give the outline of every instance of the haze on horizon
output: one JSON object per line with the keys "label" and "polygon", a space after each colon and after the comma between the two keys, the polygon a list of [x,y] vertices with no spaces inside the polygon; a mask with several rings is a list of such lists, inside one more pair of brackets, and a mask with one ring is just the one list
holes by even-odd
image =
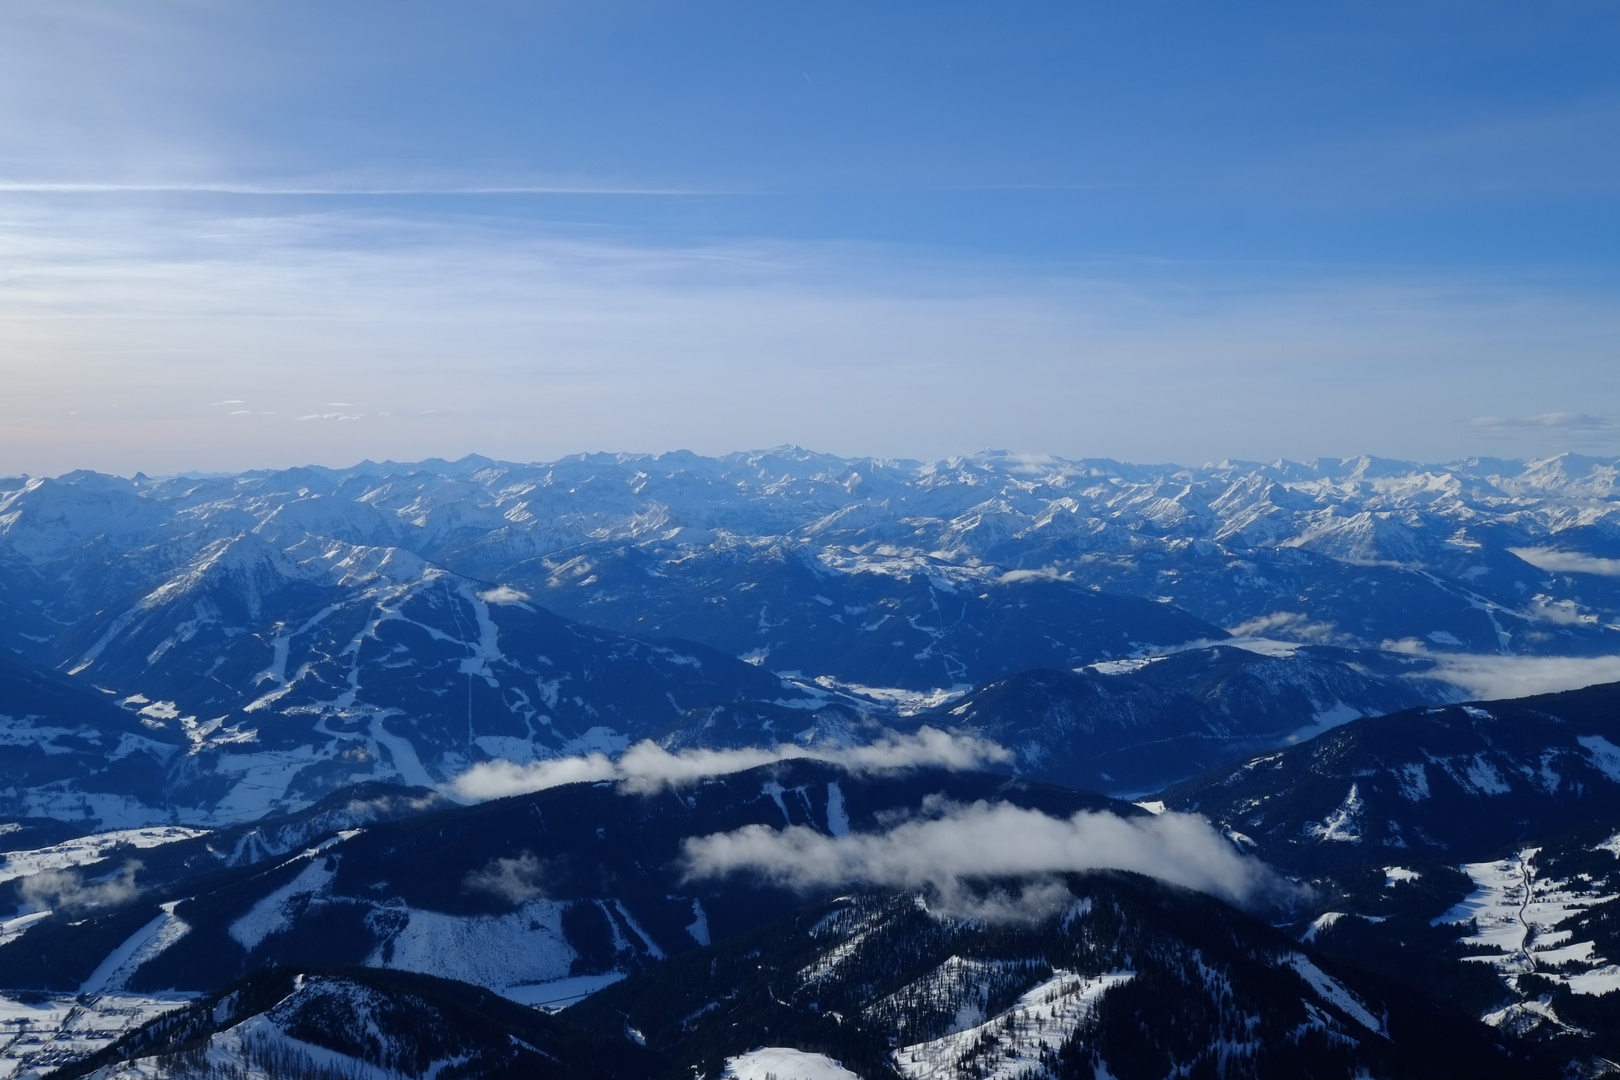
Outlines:
{"label": "haze on horizon", "polygon": [[1034,454],[1176,462],[1381,455],[1423,461],[1620,451],[1620,9],[1601,3],[1070,7],[937,4],[803,6],[386,2],[245,4],[174,0],[140,5],[22,2],[0,8],[0,473],[207,471],[481,454],[522,462],[593,450],[707,452],[793,443],[839,454],[934,458],[996,446]]}

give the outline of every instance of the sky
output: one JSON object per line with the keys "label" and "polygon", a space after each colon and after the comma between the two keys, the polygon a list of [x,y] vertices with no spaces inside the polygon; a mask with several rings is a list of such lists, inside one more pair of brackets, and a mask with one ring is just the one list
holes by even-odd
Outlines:
{"label": "sky", "polygon": [[517,461],[595,450],[723,452],[791,443],[839,454],[933,458],[983,449],[1185,463],[1377,454],[1433,462],[1471,456],[1620,455],[1620,5],[1591,3],[872,4],[425,2],[410,0],[101,3],[17,0],[0,6],[0,473],[215,471],[479,453]]}

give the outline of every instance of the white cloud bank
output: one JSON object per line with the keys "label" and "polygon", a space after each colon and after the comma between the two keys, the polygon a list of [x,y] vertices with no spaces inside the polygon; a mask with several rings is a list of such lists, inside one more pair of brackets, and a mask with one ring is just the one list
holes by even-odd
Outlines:
{"label": "white cloud bank", "polygon": [[464,800],[479,801],[538,791],[571,783],[613,781],[632,793],[649,793],[662,788],[734,773],[775,762],[798,759],[828,762],[859,772],[886,772],[926,766],[962,770],[1011,761],[1011,752],[992,741],[922,727],[913,735],[893,735],[864,746],[844,748],[808,748],[790,744],[771,748],[668,751],[649,740],[635,744],[616,760],[599,753],[521,764],[499,761],[477,764],[451,782],[452,791]]}
{"label": "white cloud bank", "polygon": [[1601,558],[1578,553],[1543,547],[1509,547],[1508,551],[1533,566],[1552,573],[1574,573],[1604,576],[1620,576],[1620,559]]}
{"label": "white cloud bank", "polygon": [[[1107,812],[1080,812],[1064,820],[1012,805],[980,803],[951,806],[937,816],[905,822],[886,832],[830,837],[801,825],[779,830],[760,825],[688,840],[684,848],[688,879],[714,878],[737,872],[756,872],[774,883],[802,891],[856,884],[927,890],[954,914],[1014,918],[1049,910],[1053,900],[1068,898],[1052,875],[1096,869],[1132,870],[1245,906],[1285,899],[1299,891],[1264,863],[1240,853],[1201,816],[1173,813],[1127,819]],[[1024,891],[1018,901],[987,902],[965,883],[989,877],[1044,877],[1048,880]]]}
{"label": "white cloud bank", "polygon": [[1604,683],[1620,681],[1620,656],[1574,657],[1540,657],[1427,653],[1436,663],[1435,669],[1409,676],[1446,682],[1456,687],[1472,700],[1496,700],[1559,692]]}

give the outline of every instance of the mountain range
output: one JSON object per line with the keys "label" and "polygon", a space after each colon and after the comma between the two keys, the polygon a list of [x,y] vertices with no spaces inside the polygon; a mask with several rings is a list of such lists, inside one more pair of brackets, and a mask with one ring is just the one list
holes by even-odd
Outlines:
{"label": "mountain range", "polygon": [[1575,457],[1424,465],[1385,461],[1146,466],[987,454],[935,463],[838,458],[785,448],[730,457],[589,455],[534,466],[470,459],[150,479],[93,474],[0,479],[0,1035],[0,1076],[315,1076],[801,1077],[1602,1076],[1620,1048],[1620,582],[1615,462]]}

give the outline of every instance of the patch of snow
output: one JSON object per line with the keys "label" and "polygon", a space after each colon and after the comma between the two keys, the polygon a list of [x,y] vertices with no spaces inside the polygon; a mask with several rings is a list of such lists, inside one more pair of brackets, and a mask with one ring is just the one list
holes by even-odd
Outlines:
{"label": "patch of snow", "polygon": [[412,743],[407,739],[388,732],[383,725],[389,710],[379,710],[372,718],[368,733],[375,743],[388,748],[396,771],[402,781],[411,786],[434,787],[435,783],[422,764]]}
{"label": "patch of snow", "polygon": [[1398,866],[1384,867],[1385,879],[1385,887],[1389,888],[1399,883],[1406,883],[1418,880],[1422,876],[1419,872]]}
{"label": "patch of snow", "polygon": [[1611,780],[1620,782],[1620,748],[1600,736],[1578,736],[1576,741],[1587,750],[1589,759],[1594,767]]}
{"label": "patch of snow", "polygon": [[903,1047],[893,1052],[894,1065],[909,1080],[951,1080],[963,1074],[963,1062],[974,1057],[984,1071],[974,1073],[983,1080],[1015,1080],[1039,1068],[1041,1045],[1058,1046],[1067,1041],[1096,1007],[1098,1001],[1109,990],[1134,978],[1134,972],[1119,972],[1090,977],[1058,970],[1051,979],[1026,992],[1011,1008],[984,1023],[937,1039]]}
{"label": "patch of snow", "polygon": [[838,693],[892,709],[900,716],[910,716],[945,705],[966,695],[973,687],[969,684],[957,684],[947,688],[939,688],[923,691],[902,688],[876,687],[841,681],[829,676],[824,675],[816,678],[812,685],[821,689]]}
{"label": "patch of snow", "polygon": [[709,926],[706,913],[699,899],[693,899],[692,904],[694,918],[692,923],[688,924],[685,928],[687,932],[699,946],[708,946],[711,942]]}
{"label": "patch of snow", "polygon": [[747,1053],[727,1059],[723,1077],[727,1080],[853,1080],[860,1080],[858,1075],[845,1068],[838,1062],[822,1054],[781,1047],[762,1047]]}
{"label": "patch of snow", "polygon": [[33,912],[0,922],[0,945],[3,945],[22,935],[29,927],[52,914],[49,909]]}
{"label": "patch of snow", "polygon": [[1314,942],[1320,933],[1332,927],[1347,915],[1343,912],[1331,911],[1323,914],[1315,919],[1301,936],[1301,940],[1308,943]]}
{"label": "patch of snow", "polygon": [[829,834],[835,837],[844,837],[850,833],[850,823],[844,798],[838,781],[830,781],[827,785],[828,800],[827,811],[827,822]]}
{"label": "patch of snow", "polygon": [[[560,921],[564,905],[538,898],[509,913],[497,915],[459,916],[413,908],[381,909],[367,921],[380,930],[386,923],[391,930],[366,962],[368,966],[414,971],[469,982],[503,994],[507,988],[524,984],[555,982],[568,977],[577,953],[568,943]],[[404,915],[403,926],[397,925],[398,916]]]}
{"label": "patch of snow", "polygon": [[328,891],[336,870],[328,869],[326,859],[314,858],[290,881],[260,899],[228,928],[228,934],[250,953],[268,937],[292,928],[294,901],[299,897],[315,897]]}
{"label": "patch of snow", "polygon": [[1163,656],[1103,661],[1074,669],[1078,673],[1091,672],[1102,675],[1123,675],[1136,672],[1152,663],[1167,658]]}
{"label": "patch of snow", "polygon": [[500,990],[501,996],[551,1013],[575,1004],[591,994],[626,978],[625,972],[610,972],[604,974],[573,976],[543,982],[515,984]]}
{"label": "patch of snow", "polygon": [[143,965],[183,938],[190,930],[190,926],[176,916],[175,911],[178,901],[162,904],[162,913],[135,933],[105,958],[79,989],[80,996],[123,990],[129,978]]}
{"label": "patch of snow", "polygon": [[1429,797],[1430,791],[1424,763],[1410,763],[1400,767],[1398,774],[1400,782],[1400,792],[1402,796],[1414,802]]}
{"label": "patch of snow", "polygon": [[1373,1033],[1388,1036],[1384,1022],[1370,1013],[1365,1005],[1350,992],[1342,983],[1323,972],[1302,954],[1295,953],[1288,956],[1287,961],[1321,999],[1333,1005]]}
{"label": "patch of snow", "polygon": [[1311,723],[1294,730],[1283,741],[1289,744],[1294,744],[1305,741],[1334,728],[1360,718],[1363,714],[1360,710],[1342,702],[1336,702],[1333,706],[1319,710],[1314,715]]}
{"label": "patch of snow", "polygon": [[782,797],[786,790],[782,785],[775,781],[766,781],[761,788],[761,793],[770,797],[776,804],[783,815],[785,825],[791,827],[793,823],[788,810]]}
{"label": "patch of snow", "polygon": [[1304,828],[1305,835],[1321,842],[1360,843],[1362,838],[1362,824],[1361,819],[1365,806],[1356,784],[1352,783],[1344,801],[1320,823],[1307,823]]}

